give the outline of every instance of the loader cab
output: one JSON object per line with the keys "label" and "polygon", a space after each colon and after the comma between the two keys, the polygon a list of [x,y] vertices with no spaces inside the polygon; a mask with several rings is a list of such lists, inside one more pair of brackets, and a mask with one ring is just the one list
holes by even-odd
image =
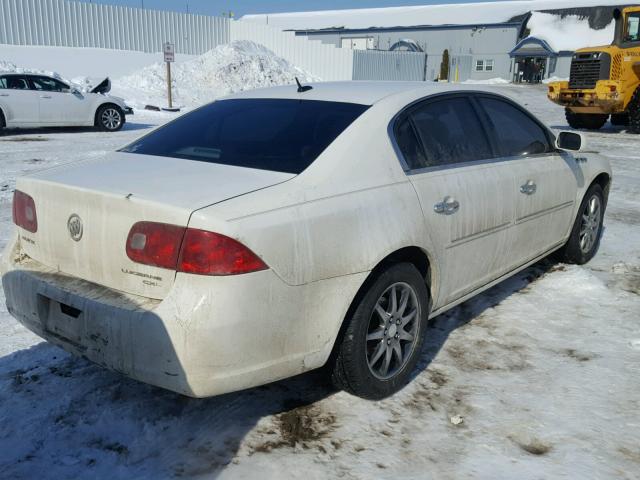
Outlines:
{"label": "loader cab", "polygon": [[622,10],[616,8],[613,15],[616,23],[614,40],[613,44],[621,48],[629,48],[640,47],[640,7],[633,7]]}

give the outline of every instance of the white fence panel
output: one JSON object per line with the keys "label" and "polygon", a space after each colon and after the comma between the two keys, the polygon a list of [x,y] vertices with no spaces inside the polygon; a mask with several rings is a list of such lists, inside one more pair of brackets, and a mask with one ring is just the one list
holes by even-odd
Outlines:
{"label": "white fence panel", "polygon": [[427,57],[426,53],[391,51],[353,50],[354,55],[353,76],[353,80],[380,80],[391,81],[395,80],[410,81],[422,81],[427,80],[426,75],[426,65]]}
{"label": "white fence panel", "polygon": [[230,40],[250,40],[263,45],[290,62],[325,81],[351,80],[353,71],[353,55],[352,51],[325,44],[318,41],[296,36],[294,32],[284,32],[268,26],[240,21],[234,21],[229,24],[230,30]]}
{"label": "white fence panel", "polygon": [[161,52],[164,41],[175,43],[177,53],[188,54],[200,54],[229,41],[229,20],[224,18],[168,12],[64,0],[0,0],[0,44],[65,46],[70,47],[90,47],[142,51],[150,53]]}

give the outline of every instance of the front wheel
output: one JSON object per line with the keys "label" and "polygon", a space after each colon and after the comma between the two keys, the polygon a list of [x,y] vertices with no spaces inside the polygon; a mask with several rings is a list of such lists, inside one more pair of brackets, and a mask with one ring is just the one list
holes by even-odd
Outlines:
{"label": "front wheel", "polygon": [[427,325],[429,296],[424,279],[413,264],[401,263],[389,267],[378,275],[361,298],[347,322],[346,327],[337,342],[330,368],[332,382],[336,387],[363,398],[376,400],[390,396],[405,386],[419,358]]}
{"label": "front wheel", "polygon": [[602,230],[605,207],[603,191],[599,184],[595,184],[590,187],[585,195],[581,204],[568,241],[560,252],[563,260],[567,262],[581,265],[586,263],[592,259],[595,255],[599,246]]}
{"label": "front wheel", "polygon": [[125,122],[125,115],[121,108],[115,105],[103,105],[98,110],[96,114],[96,126],[99,130],[111,132],[119,131],[123,126]]}
{"label": "front wheel", "polygon": [[603,127],[607,121],[609,116],[605,114],[592,114],[576,113],[566,107],[565,112],[565,117],[570,126],[575,129],[582,129],[597,130]]}

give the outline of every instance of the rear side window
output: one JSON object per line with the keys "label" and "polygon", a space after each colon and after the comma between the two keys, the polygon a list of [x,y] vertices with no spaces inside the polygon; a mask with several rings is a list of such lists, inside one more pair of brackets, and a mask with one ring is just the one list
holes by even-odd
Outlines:
{"label": "rear side window", "polygon": [[424,147],[426,158],[426,166],[431,167],[486,159],[494,157],[486,135],[478,117],[469,100],[464,97],[455,97],[422,104],[411,112],[410,116]]}
{"label": "rear side window", "polygon": [[395,136],[397,144],[410,170],[420,169],[428,166],[427,163],[422,146],[416,136],[414,128],[409,117],[400,120],[395,130]]}
{"label": "rear side window", "polygon": [[494,135],[497,140],[500,156],[519,156],[544,153],[552,151],[547,134],[541,125],[520,109],[502,100],[488,97],[478,97],[478,101],[488,115]]}
{"label": "rear side window", "polygon": [[29,86],[27,81],[25,77],[10,75],[5,77],[6,83],[6,89],[23,90],[28,90]]}
{"label": "rear side window", "polygon": [[0,89],[7,89],[7,81],[6,77],[0,77]]}
{"label": "rear side window", "polygon": [[358,104],[320,101],[283,99],[231,99],[217,101],[185,115],[122,149],[123,152],[170,157],[251,168],[299,174],[304,170],[357,118],[369,107]]}

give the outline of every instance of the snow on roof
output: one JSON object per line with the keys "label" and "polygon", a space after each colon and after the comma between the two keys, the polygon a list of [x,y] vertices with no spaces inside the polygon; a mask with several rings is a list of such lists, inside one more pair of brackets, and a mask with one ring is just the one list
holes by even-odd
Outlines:
{"label": "snow on roof", "polygon": [[622,4],[621,0],[517,0],[496,2],[414,6],[380,8],[335,10],[270,14],[245,15],[239,20],[250,22],[265,24],[284,30],[294,30],[340,28],[360,29],[364,28],[427,25],[467,25],[500,23],[505,22],[516,16],[536,10],[548,10],[596,6],[610,6]]}
{"label": "snow on roof", "polygon": [[614,35],[615,25],[612,21],[605,29],[597,30],[591,29],[588,23],[587,19],[581,19],[576,16],[567,16],[563,18],[548,13],[534,12],[527,24],[530,31],[530,37],[534,37],[545,41],[555,52],[566,51],[574,51],[589,45],[607,45],[612,43]]}

